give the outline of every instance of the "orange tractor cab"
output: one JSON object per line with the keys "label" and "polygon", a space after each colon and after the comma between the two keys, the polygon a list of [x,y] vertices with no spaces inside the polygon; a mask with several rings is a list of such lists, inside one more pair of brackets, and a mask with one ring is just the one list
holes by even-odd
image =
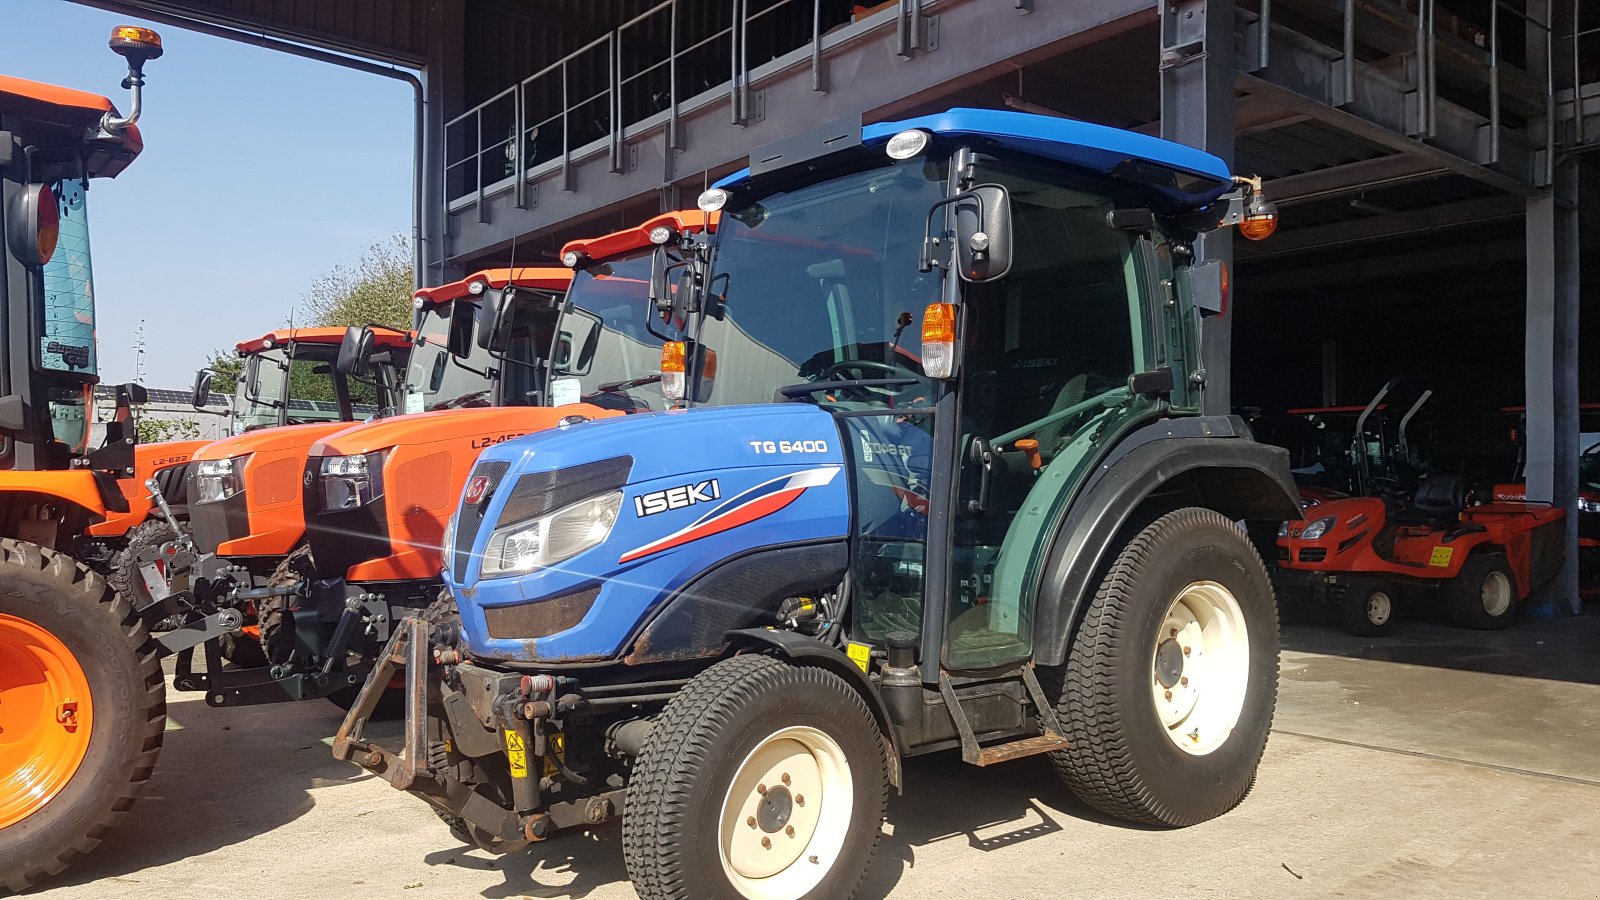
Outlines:
{"label": "orange tractor cab", "polygon": [[[344,381],[333,376],[332,366],[347,329],[340,328],[278,329],[234,346],[241,364],[229,410],[230,428],[234,435],[293,424],[320,422],[346,423],[378,413],[377,399],[394,396],[396,366],[403,368],[409,336],[399,331],[380,330],[377,337],[395,358],[395,362],[366,383]],[[94,552],[85,558],[110,579],[116,589],[143,608],[153,598],[140,567],[151,564],[162,578],[178,549],[169,545],[185,528],[188,516],[184,498],[189,461],[210,441],[178,441],[136,446],[133,475],[118,482],[130,508],[88,528],[88,541]],[[215,372],[204,368],[196,374],[192,403],[196,409],[208,409]],[[172,519],[157,510],[154,491],[167,500]]]}
{"label": "orange tractor cab", "polygon": [[0,75],[0,357],[0,849],[0,890],[24,891],[94,848],[137,798],[153,769],[165,731],[164,681],[151,638],[126,601],[72,553],[86,529],[131,509],[117,482],[136,468],[130,407],[143,401],[143,389],[134,384],[117,389],[117,412],[101,448],[91,449],[89,435],[97,373],[94,296],[86,195],[95,179],[114,177],[128,167],[144,148],[138,128],[145,63],[163,53],[158,35],[146,28],[114,28],[109,46],[127,61],[131,104],[125,116],[104,96]]}
{"label": "orange tractor cab", "polygon": [[[471,460],[456,465],[454,455],[534,429],[554,426],[565,414],[528,406],[543,399],[543,369],[571,272],[557,268],[496,269],[416,294],[416,330],[392,399],[382,404],[385,415],[360,426],[337,423],[289,426],[218,442],[205,448],[190,480],[189,501],[199,560],[193,569],[194,599],[231,631],[226,640],[206,642],[206,671],[194,671],[192,646],[178,654],[175,687],[205,692],[211,705],[223,706],[327,697],[346,706],[367,672],[365,659],[386,638],[395,610],[426,606],[438,591],[437,549],[443,527]],[[400,361],[375,328],[348,328],[332,368],[339,379],[360,380]],[[347,591],[342,578],[326,583],[310,577],[330,560],[343,561],[351,547],[390,546],[393,531],[395,550],[363,557],[362,584]],[[329,462],[331,444],[348,431],[379,435],[384,445]],[[483,346],[474,337],[489,305],[501,312],[503,346]],[[223,670],[222,657],[244,665],[247,671]],[[332,544],[324,540],[330,528],[342,532]],[[567,354],[584,352],[567,342],[559,349]]]}
{"label": "orange tractor cab", "polygon": [[1564,511],[1546,504],[1493,500],[1479,504],[1460,475],[1434,473],[1421,478],[1413,491],[1405,488],[1400,477],[1406,470],[1405,427],[1429,394],[1425,391],[1407,411],[1393,445],[1367,428],[1371,417],[1395,382],[1391,382],[1369,403],[1356,423],[1350,457],[1355,461],[1356,496],[1318,502],[1305,509],[1301,520],[1283,524],[1278,541],[1278,585],[1332,604],[1342,622],[1355,634],[1377,637],[1390,632],[1403,592],[1437,594],[1450,621],[1461,627],[1485,629],[1505,628],[1515,613],[1516,604],[1554,576],[1561,568]]}

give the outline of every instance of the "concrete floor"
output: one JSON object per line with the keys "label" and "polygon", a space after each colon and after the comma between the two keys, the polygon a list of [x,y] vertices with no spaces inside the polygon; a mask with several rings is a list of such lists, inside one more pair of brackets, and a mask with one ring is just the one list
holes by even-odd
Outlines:
{"label": "concrete floor", "polygon": [[[864,898],[1208,897],[1591,897],[1600,881],[1600,727],[1600,614],[1575,619],[1527,621],[1502,634],[1479,634],[1404,622],[1386,640],[1355,639],[1309,625],[1287,626],[1278,722],[1253,795],[1220,820],[1182,831],[1151,831],[1110,822],[1075,802],[1040,758],[977,771],[947,756],[910,762],[905,796],[891,801],[889,819]],[[157,775],[133,812],[95,853],[37,896],[60,899],[182,900],[219,897],[633,898],[623,870],[618,829],[551,840],[530,854],[498,860],[459,845],[423,805],[328,755],[339,711],[322,702],[221,711],[181,698],[171,705],[171,729]]]}

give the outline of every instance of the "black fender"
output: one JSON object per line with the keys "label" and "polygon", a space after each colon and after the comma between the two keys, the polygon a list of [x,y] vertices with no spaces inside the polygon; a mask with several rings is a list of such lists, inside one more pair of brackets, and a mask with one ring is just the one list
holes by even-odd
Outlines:
{"label": "black fender", "polygon": [[1114,548],[1112,544],[1137,510],[1159,494],[1170,495],[1174,506],[1202,505],[1239,521],[1283,521],[1300,517],[1298,495],[1290,474],[1287,450],[1253,441],[1243,421],[1231,416],[1163,420],[1136,431],[1106,454],[1053,530],[1054,536],[1036,584],[1034,632],[1035,661],[1042,665],[1062,665],[1084,602]]}
{"label": "black fender", "polygon": [[895,743],[885,704],[876,687],[862,670],[841,651],[812,637],[794,632],[761,628],[728,631],[724,637],[733,648],[774,650],[794,663],[822,668],[838,675],[862,696],[876,720],[885,745],[890,783],[900,792],[902,785],[900,752]]}

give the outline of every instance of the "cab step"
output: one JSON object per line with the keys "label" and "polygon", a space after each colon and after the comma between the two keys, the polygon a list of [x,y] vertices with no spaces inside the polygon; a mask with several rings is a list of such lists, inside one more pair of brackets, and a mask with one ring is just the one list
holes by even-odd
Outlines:
{"label": "cab step", "polygon": [[1054,751],[1065,747],[1069,743],[1061,733],[1061,727],[1055,712],[1046,699],[1031,664],[1023,664],[1017,673],[1036,709],[1042,733],[1037,736],[986,746],[980,746],[947,674],[940,671],[939,690],[960,737],[962,757],[965,762],[981,767]]}
{"label": "cab step", "polygon": [[1051,752],[1065,747],[1068,743],[1067,738],[1052,732],[1047,732],[1042,735],[981,748],[975,759],[969,761],[980,767],[1005,762],[1024,757]]}

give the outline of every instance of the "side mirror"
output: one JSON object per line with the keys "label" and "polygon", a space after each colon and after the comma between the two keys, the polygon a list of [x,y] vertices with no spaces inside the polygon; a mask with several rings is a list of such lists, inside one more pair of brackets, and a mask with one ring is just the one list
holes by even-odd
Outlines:
{"label": "side mirror", "polygon": [[515,306],[517,302],[517,290],[512,284],[501,290],[488,289],[481,297],[481,323],[477,336],[477,345],[493,353],[504,354],[510,349]]}
{"label": "side mirror", "polygon": [[345,376],[364,376],[367,372],[369,362],[375,347],[375,335],[370,328],[363,326],[348,326],[341,342],[334,366],[338,373]]}
{"label": "side mirror", "polygon": [[668,296],[668,261],[665,247],[657,244],[652,252],[648,290],[648,298],[653,307],[660,315],[664,323],[670,320],[674,298]]}
{"label": "side mirror", "polygon": [[[456,300],[451,307],[451,317],[446,342],[446,347],[449,354],[459,358],[471,357],[474,344],[474,331],[480,311],[478,305],[464,300]],[[498,295],[498,291],[486,291],[480,301],[487,307],[491,295]],[[484,335],[478,334],[478,342],[482,343]]]}
{"label": "side mirror", "polygon": [[192,394],[192,406],[199,411],[208,407],[210,390],[215,373],[208,369],[199,369],[196,374]]}
{"label": "side mirror", "polygon": [[959,274],[963,280],[976,283],[998,280],[1006,276],[1012,267],[1013,245],[1011,206],[1008,191],[1001,185],[988,184],[977,186],[952,198],[956,219],[955,246]]}
{"label": "side mirror", "polygon": [[680,330],[687,327],[691,303],[695,295],[695,277],[693,269],[685,264],[679,271],[676,285],[665,321]]}
{"label": "side mirror", "polygon": [[258,396],[258,381],[260,361],[260,356],[252,354],[247,357],[244,374],[245,380],[245,395],[253,399]]}

